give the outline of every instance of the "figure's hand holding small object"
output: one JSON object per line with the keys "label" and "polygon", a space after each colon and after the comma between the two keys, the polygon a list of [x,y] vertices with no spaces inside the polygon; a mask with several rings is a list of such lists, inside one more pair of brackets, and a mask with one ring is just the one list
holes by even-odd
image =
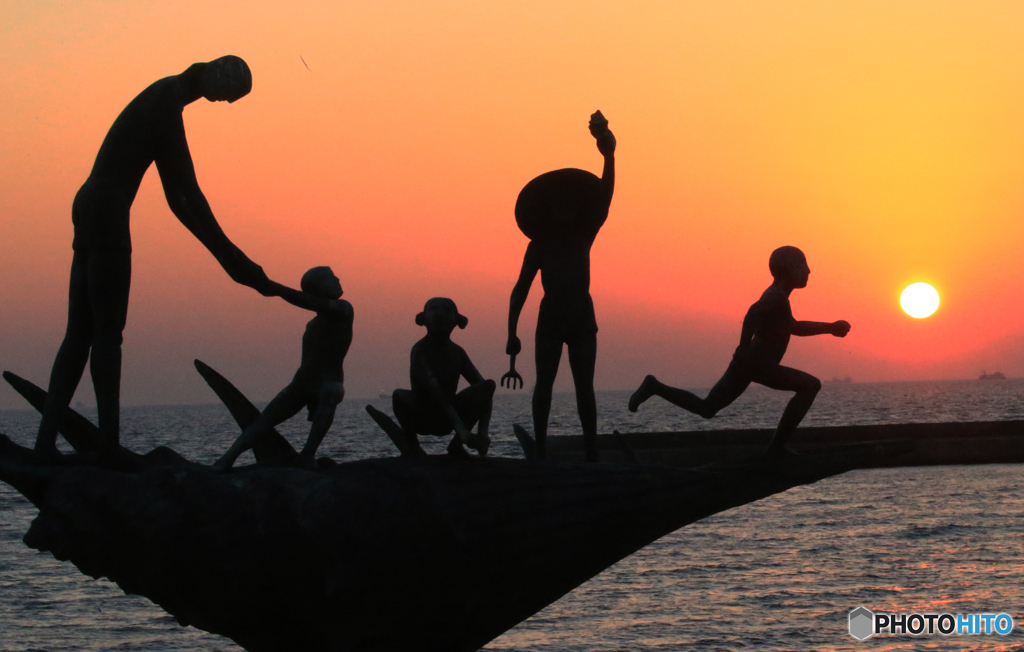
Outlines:
{"label": "figure's hand holding small object", "polygon": [[[506,348],[506,354],[514,357],[521,352],[522,348],[521,341],[517,336],[514,335],[509,337]],[[513,368],[514,366],[514,360],[513,362]]]}
{"label": "figure's hand holding small object", "polygon": [[616,148],[616,141],[614,136],[608,128],[608,122],[601,112],[597,110],[591,117],[589,127],[591,134],[595,137],[599,151],[603,156],[611,156],[614,152]]}
{"label": "figure's hand holding small object", "polygon": [[[515,361],[517,353],[511,353],[510,371],[503,375],[500,381],[500,386],[515,390],[523,388],[524,382],[520,374],[515,369]],[[518,338],[516,338],[516,342],[518,343]],[[518,387],[516,386],[518,381]]]}

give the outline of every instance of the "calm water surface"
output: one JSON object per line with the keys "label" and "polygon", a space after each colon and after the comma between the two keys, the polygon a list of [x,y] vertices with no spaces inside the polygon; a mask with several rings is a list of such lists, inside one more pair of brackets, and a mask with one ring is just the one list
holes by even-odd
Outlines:
{"label": "calm water surface", "polygon": [[[705,519],[669,535],[609,569],[490,644],[485,650],[536,652],[694,650],[1024,650],[1024,484],[1017,464],[857,471],[788,492]],[[9,486],[0,484],[0,651],[84,650],[240,652],[231,640],[183,627],[146,599],[122,594],[111,582],[84,577],[71,565],[25,547],[20,540],[37,512]],[[805,422],[809,425],[828,425],[1024,418],[1024,381],[826,385]],[[125,408],[122,440],[137,452],[167,444],[199,462],[213,462],[239,432],[225,409],[218,405]],[[788,396],[756,387],[712,421],[704,421],[653,398],[635,416],[624,409],[627,393],[598,394],[600,431],[684,430],[774,426]],[[1009,637],[878,637],[859,644],[847,634],[847,611],[858,605],[888,611],[1011,613],[1017,626]],[[341,461],[396,454],[362,409],[365,401],[344,402],[321,451]],[[528,393],[498,396],[495,407],[492,455],[521,456],[510,430],[512,422],[530,423]],[[0,411],[0,430],[24,445],[32,441],[39,416],[29,411]],[[552,411],[552,434],[577,434],[578,426],[572,395],[557,396]],[[304,441],[307,423],[297,418],[280,428],[296,444]],[[431,452],[443,452],[444,442],[429,442]],[[386,401],[373,400],[378,407],[390,411]]]}

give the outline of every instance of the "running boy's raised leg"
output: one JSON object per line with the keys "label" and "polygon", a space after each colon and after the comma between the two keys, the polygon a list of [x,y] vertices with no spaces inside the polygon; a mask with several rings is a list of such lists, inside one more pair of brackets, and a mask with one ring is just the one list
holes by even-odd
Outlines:
{"label": "running boy's raised leg", "polygon": [[652,375],[647,375],[640,386],[629,399],[628,410],[635,412],[642,403],[653,396],[658,396],[677,406],[707,419],[711,418],[738,398],[750,384],[751,380],[731,366],[711,390],[707,398],[703,399],[686,390],[669,386],[659,381]]}
{"label": "running boy's raised leg", "polygon": [[770,456],[784,453],[784,445],[790,436],[807,413],[821,387],[820,380],[808,373],[784,366],[777,366],[763,376],[755,378],[755,382],[776,390],[797,392],[787,404],[767,451]]}

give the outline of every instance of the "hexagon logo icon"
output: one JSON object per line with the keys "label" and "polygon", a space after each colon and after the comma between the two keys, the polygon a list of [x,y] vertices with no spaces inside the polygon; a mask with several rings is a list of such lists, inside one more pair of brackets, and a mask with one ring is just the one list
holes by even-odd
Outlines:
{"label": "hexagon logo icon", "polygon": [[863,641],[873,635],[874,615],[872,611],[862,606],[861,606],[849,612],[849,631],[850,635],[859,641]]}

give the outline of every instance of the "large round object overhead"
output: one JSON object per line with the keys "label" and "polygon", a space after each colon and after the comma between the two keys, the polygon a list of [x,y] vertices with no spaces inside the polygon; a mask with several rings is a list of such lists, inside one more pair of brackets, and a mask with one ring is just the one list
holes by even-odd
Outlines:
{"label": "large round object overhead", "polygon": [[568,168],[545,173],[531,180],[520,192],[515,207],[515,218],[520,229],[530,240],[577,236],[595,236],[607,218],[610,201],[606,189],[599,178],[591,172],[578,169]]}

